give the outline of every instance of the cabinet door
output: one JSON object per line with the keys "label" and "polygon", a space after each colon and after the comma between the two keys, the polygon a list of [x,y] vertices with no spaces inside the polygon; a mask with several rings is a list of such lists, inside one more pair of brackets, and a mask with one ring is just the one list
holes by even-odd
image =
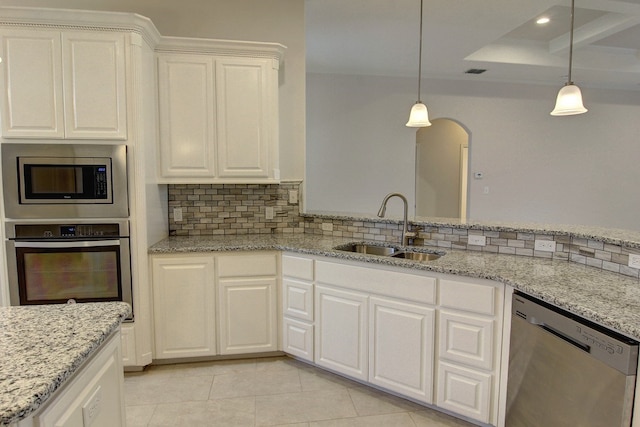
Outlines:
{"label": "cabinet door", "polygon": [[286,278],[283,278],[283,311],[284,315],[312,322],[314,318],[313,307],[313,284],[308,282]]}
{"label": "cabinet door", "polygon": [[426,403],[432,404],[435,309],[406,303],[385,298],[370,297],[369,348],[369,382]]}
{"label": "cabinet door", "polygon": [[2,136],[6,138],[64,138],[61,50],[60,32],[49,31],[10,29],[3,29],[1,36],[1,55],[3,62],[0,67],[2,75]]}
{"label": "cabinet door", "polygon": [[299,358],[312,362],[314,356],[313,352],[314,328],[311,323],[285,317],[283,318],[283,351]]}
{"label": "cabinet door", "polygon": [[493,355],[494,341],[494,327],[495,321],[491,318],[482,317],[469,314],[457,313],[444,310],[440,311],[439,327],[440,331],[439,336],[440,345],[439,356],[448,360],[491,371],[494,365]]}
{"label": "cabinet door", "polygon": [[490,422],[492,397],[491,394],[493,375],[440,361],[438,371],[437,402],[437,406],[467,417],[486,423]]}
{"label": "cabinet door", "polygon": [[86,139],[96,138],[107,139],[127,139],[126,118],[127,113],[126,96],[125,47],[125,36],[119,33],[76,32],[62,32],[63,68],[63,82],[65,102],[65,138]]}
{"label": "cabinet door", "polygon": [[213,60],[210,56],[190,54],[158,54],[158,72],[160,131],[160,166],[161,176],[171,182],[197,182],[197,178],[210,182],[215,178],[216,116],[215,104],[214,69]]}
{"label": "cabinet door", "polygon": [[216,355],[215,338],[215,320],[214,263],[213,256],[183,256],[179,257],[152,257],[155,340],[155,357],[159,359]]}
{"label": "cabinet door", "polygon": [[315,292],[316,333],[315,340],[315,363],[319,365],[343,374],[366,381],[368,377],[367,316],[368,307],[367,302],[367,295],[359,293],[323,286],[316,285]]}
{"label": "cabinet door", "polygon": [[[218,126],[218,177],[223,178],[253,178],[266,179],[273,176],[272,168],[277,168],[270,160],[276,159],[277,139],[277,111],[276,94],[272,87],[277,88],[277,74],[273,68],[273,60],[246,58],[216,58],[217,111],[219,115]],[[275,83],[272,81],[276,75]]]}
{"label": "cabinet door", "polygon": [[218,282],[220,326],[219,334],[220,344],[220,354],[233,354],[278,351],[277,279],[271,278],[225,279]]}

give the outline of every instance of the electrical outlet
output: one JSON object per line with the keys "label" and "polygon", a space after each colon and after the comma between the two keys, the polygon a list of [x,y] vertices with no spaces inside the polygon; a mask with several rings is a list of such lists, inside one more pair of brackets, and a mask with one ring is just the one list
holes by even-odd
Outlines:
{"label": "electrical outlet", "polygon": [[297,204],[298,202],[298,191],[296,190],[289,190],[289,204]]}
{"label": "electrical outlet", "polygon": [[177,207],[173,208],[173,213],[174,221],[179,222],[183,220],[183,211],[181,207]]}
{"label": "electrical outlet", "polygon": [[486,236],[482,235],[468,235],[468,245],[486,246]]}
{"label": "electrical outlet", "polygon": [[640,255],[638,254],[629,254],[628,265],[629,267],[633,268],[640,269]]}
{"label": "electrical outlet", "polygon": [[270,206],[266,206],[268,207],[265,207],[265,218],[268,220],[273,220],[275,215],[275,212],[274,207]]}
{"label": "electrical outlet", "polygon": [[556,250],[556,242],[553,240],[540,240],[536,239],[535,242],[534,249],[535,251],[550,252],[555,252]]}

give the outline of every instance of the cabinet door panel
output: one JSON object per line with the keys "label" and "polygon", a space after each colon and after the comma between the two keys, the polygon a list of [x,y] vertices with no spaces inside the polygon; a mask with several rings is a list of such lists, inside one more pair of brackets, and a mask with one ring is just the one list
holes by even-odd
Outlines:
{"label": "cabinet door panel", "polygon": [[64,138],[63,103],[61,45],[60,33],[55,31],[16,30],[3,30],[1,41],[3,63],[1,69],[3,86],[2,135],[7,138],[39,137],[54,138]]}
{"label": "cabinet door panel", "polygon": [[434,338],[435,310],[430,308],[413,305],[384,298],[371,297],[370,302],[370,314],[369,337],[370,348],[369,365],[369,382],[427,403],[432,403],[433,366],[434,354],[433,342]]}
{"label": "cabinet door panel", "polygon": [[438,376],[437,405],[443,408],[485,423],[489,423],[491,402],[492,375],[487,373],[481,372],[442,362],[440,362]]}
{"label": "cabinet door panel", "polygon": [[277,283],[275,278],[264,278],[262,279],[242,279],[220,280],[218,284],[219,290],[220,330],[220,354],[236,354],[274,351],[278,350]]}
{"label": "cabinet door panel", "polygon": [[314,329],[312,324],[285,317],[283,321],[283,351],[299,358],[313,362],[313,351]]}
{"label": "cabinet door panel", "polygon": [[67,138],[94,138],[127,139],[126,112],[125,35],[116,33],[62,32],[64,66],[63,71],[63,83],[65,94],[65,125]]}
{"label": "cabinet door panel", "polygon": [[358,379],[368,380],[367,315],[368,308],[366,295],[322,286],[316,286],[315,291],[316,334],[315,341],[315,362],[319,365]]}
{"label": "cabinet door panel", "polygon": [[158,55],[158,72],[161,155],[161,175],[166,178],[178,177],[215,178],[215,155],[216,135],[215,131],[216,113],[214,101],[215,88],[213,58],[201,55],[179,54],[181,55]]}
{"label": "cabinet door panel", "polygon": [[308,321],[313,321],[314,316],[313,305],[313,284],[291,279],[285,278],[283,280],[283,311],[284,315]]}
{"label": "cabinet door panel", "polygon": [[440,311],[440,342],[439,357],[487,370],[491,370],[493,366],[494,330],[494,320],[465,314]]}
{"label": "cabinet door panel", "polygon": [[269,60],[234,58],[217,58],[216,62],[217,106],[219,115],[218,142],[218,173],[220,178],[244,177],[249,178],[266,178],[270,177],[269,164],[271,142],[269,128],[273,123],[269,119],[272,113],[268,92],[268,70]]}
{"label": "cabinet door panel", "polygon": [[156,358],[172,358],[215,355],[215,315],[214,268],[213,257],[196,257],[187,257],[153,258],[152,264],[153,272],[153,290]]}

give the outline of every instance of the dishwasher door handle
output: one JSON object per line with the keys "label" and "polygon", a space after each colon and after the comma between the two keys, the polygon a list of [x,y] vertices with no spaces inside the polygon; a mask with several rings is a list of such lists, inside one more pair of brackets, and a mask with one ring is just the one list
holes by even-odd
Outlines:
{"label": "dishwasher door handle", "polygon": [[533,325],[535,325],[552,334],[572,345],[588,353],[592,352],[591,351],[591,346],[580,342],[575,339],[552,327],[548,325],[543,322],[538,322],[532,319],[528,321]]}

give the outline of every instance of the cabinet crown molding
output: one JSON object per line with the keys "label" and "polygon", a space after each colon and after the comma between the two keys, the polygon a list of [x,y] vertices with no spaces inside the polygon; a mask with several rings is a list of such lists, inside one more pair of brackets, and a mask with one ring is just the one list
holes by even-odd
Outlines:
{"label": "cabinet crown molding", "polygon": [[214,39],[163,36],[155,49],[157,53],[195,53],[231,56],[261,57],[275,59],[279,62],[283,59],[286,46],[279,43]]}
{"label": "cabinet crown molding", "polygon": [[139,34],[151,48],[155,47],[161,39],[161,35],[151,20],[141,15],[133,13],[98,11],[91,11],[72,9],[35,8],[23,7],[0,7],[0,26],[15,26],[48,29],[64,29],[94,31],[133,32]]}

